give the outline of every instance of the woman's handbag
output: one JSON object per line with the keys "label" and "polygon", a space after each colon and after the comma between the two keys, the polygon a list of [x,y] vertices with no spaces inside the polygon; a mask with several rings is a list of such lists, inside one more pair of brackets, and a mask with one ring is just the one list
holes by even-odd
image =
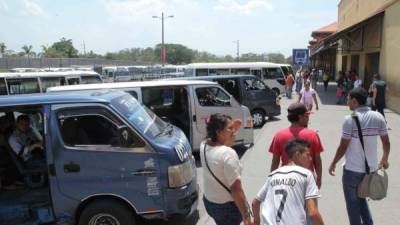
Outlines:
{"label": "woman's handbag", "polygon": [[386,197],[387,193],[388,185],[388,177],[386,172],[384,169],[380,169],[374,172],[370,172],[370,168],[367,161],[364,144],[362,130],[361,132],[361,127],[358,116],[354,112],[353,116],[352,116],[356,123],[359,137],[362,147],[364,152],[365,160],[366,173],[362,181],[357,188],[357,195],[361,198],[365,198],[369,197],[373,200],[380,200]]}

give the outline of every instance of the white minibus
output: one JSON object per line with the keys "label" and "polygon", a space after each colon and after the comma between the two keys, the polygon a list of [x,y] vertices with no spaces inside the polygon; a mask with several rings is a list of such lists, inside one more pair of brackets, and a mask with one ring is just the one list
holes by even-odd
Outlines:
{"label": "white minibus", "polygon": [[0,73],[0,96],[3,95],[28,94],[45,92],[47,88],[57,86],[71,85],[78,84],[82,84],[103,83],[100,75],[93,71],[67,71],[65,72],[26,72],[20,73],[16,72],[10,73]]}
{"label": "white minibus", "polygon": [[258,77],[263,80],[266,85],[268,86],[278,94],[285,93],[285,78],[284,73],[280,65],[274,63],[264,62],[226,62],[222,63],[194,63],[186,65],[185,72],[185,76],[205,76],[218,75],[239,74],[244,75],[249,74],[254,75]]}
{"label": "white minibus", "polygon": [[253,145],[253,124],[252,117],[248,108],[240,104],[224,89],[218,84],[210,81],[186,80],[159,80],[155,81],[129,82],[64,86],[49,88],[48,92],[65,91],[77,91],[90,90],[113,89],[122,90],[130,94],[150,109],[161,118],[180,128],[188,138],[194,151],[199,151],[200,143],[206,136],[206,121],[210,114],[221,113],[231,116],[233,118],[238,118],[243,121],[243,125],[236,137],[235,145],[239,146],[248,145]]}

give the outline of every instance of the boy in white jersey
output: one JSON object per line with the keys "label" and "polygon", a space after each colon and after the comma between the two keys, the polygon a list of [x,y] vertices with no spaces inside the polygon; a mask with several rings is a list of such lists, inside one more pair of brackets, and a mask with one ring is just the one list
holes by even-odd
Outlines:
{"label": "boy in white jersey", "polygon": [[262,203],[262,219],[263,225],[307,225],[306,212],[314,225],[323,225],[324,223],[319,213],[315,199],[320,197],[320,194],[311,171],[307,169],[311,161],[310,151],[309,143],[301,139],[293,139],[287,143],[285,150],[290,162],[285,166],[278,168],[269,175],[266,182],[253,201],[254,225],[260,225],[260,206]]}

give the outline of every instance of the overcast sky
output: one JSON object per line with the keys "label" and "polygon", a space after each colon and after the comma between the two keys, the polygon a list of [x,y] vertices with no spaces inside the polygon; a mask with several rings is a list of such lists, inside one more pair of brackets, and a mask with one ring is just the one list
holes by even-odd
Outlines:
{"label": "overcast sky", "polygon": [[182,44],[190,48],[205,51],[219,55],[236,54],[236,47],[235,40],[240,40],[240,53],[257,53],[280,52],[287,56],[291,55],[292,48],[303,48],[307,47],[311,32],[336,20],[339,0],[166,0],[0,0],[0,42],[4,42],[10,50],[21,51],[23,45],[32,45],[37,53],[41,51],[40,45],[49,45],[63,37],[73,40],[74,46],[83,53],[83,42],[85,42],[87,51],[92,50],[97,53],[115,52],[122,49],[136,47],[152,47],[161,42],[161,21],[151,16],[161,16],[161,12],[167,14],[175,17],[165,20],[165,42]]}

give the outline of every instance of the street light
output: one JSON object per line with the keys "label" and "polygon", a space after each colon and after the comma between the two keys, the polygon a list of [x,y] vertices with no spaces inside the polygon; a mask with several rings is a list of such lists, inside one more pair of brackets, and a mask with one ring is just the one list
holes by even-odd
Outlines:
{"label": "street light", "polygon": [[168,18],[172,18],[174,17],[173,15],[169,15],[165,17],[164,18],[164,14],[162,11],[161,17],[157,16],[152,16],[152,18],[161,19],[162,23],[162,35],[161,52],[161,56],[162,66],[164,66],[166,61],[166,53],[164,45],[164,20]]}

